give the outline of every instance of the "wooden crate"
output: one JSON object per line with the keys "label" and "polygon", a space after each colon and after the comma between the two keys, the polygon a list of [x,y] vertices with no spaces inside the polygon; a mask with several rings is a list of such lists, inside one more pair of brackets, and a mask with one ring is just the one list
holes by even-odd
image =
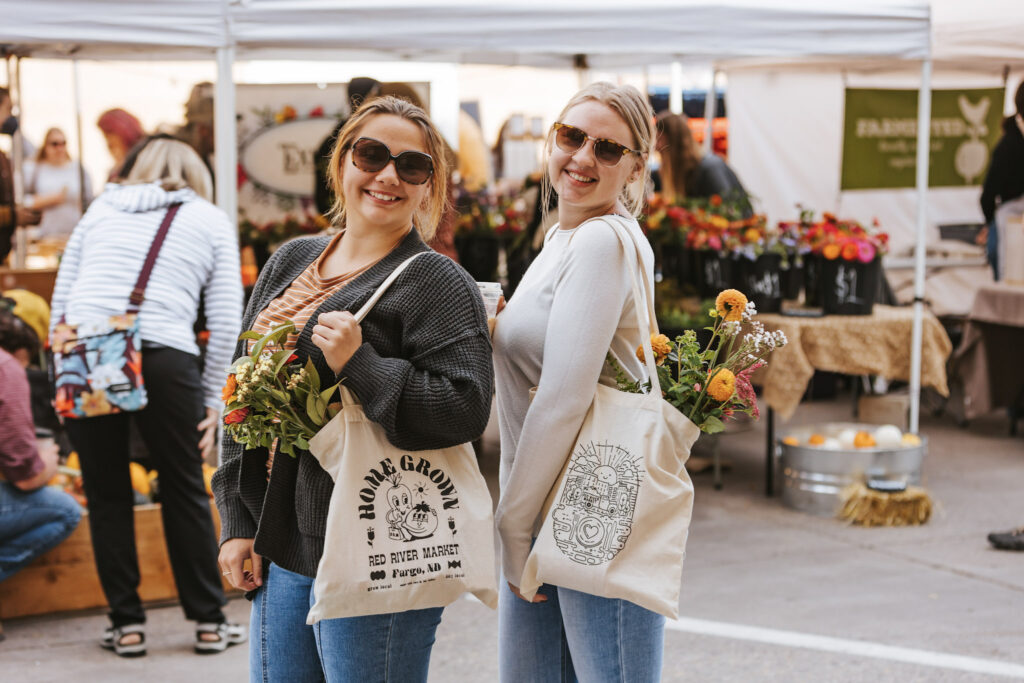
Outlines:
{"label": "wooden crate", "polygon": [[0,268],[0,290],[19,289],[25,289],[42,297],[47,303],[51,301],[57,273],[57,268],[45,269],[16,269]]}
{"label": "wooden crate", "polygon": [[[0,583],[0,619],[103,607],[107,605],[95,566],[90,533],[86,512],[78,526],[65,541],[7,580]],[[136,544],[141,578],[139,593],[142,602],[176,600],[177,595],[166,547],[159,503],[135,507]],[[220,520],[215,506],[211,504],[215,527],[219,535]],[[222,575],[222,581],[226,592],[234,590]]]}

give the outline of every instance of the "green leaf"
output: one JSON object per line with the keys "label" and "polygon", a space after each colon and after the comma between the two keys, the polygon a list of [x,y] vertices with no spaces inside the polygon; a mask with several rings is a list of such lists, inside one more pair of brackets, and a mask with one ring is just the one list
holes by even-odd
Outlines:
{"label": "green leaf", "polygon": [[313,363],[311,358],[307,358],[307,362],[305,368],[307,379],[310,385],[312,392],[319,392],[321,384],[319,375],[314,364]]}
{"label": "green leaf", "polygon": [[320,392],[319,393],[319,397],[326,403],[328,403],[333,394],[337,389],[340,384],[337,383]]}
{"label": "green leaf", "polygon": [[318,423],[317,415],[319,414],[318,400],[318,395],[312,392],[307,396],[305,408],[307,415],[312,422]]}
{"label": "green leaf", "polygon": [[300,435],[295,437],[295,444],[301,449],[305,450],[309,450],[309,443],[304,437]]}
{"label": "green leaf", "polygon": [[701,426],[701,430],[710,434],[718,433],[724,431],[725,427],[724,423],[719,418],[708,415]]}
{"label": "green leaf", "polygon": [[247,330],[239,335],[238,340],[258,340],[262,337],[259,333],[252,330]]}

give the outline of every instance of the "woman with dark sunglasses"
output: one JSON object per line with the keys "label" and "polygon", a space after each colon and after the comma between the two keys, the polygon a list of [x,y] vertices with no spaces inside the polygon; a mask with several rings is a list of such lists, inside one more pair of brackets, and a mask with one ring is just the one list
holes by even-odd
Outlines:
{"label": "woman with dark sunglasses", "polygon": [[494,338],[501,451],[501,497],[496,516],[502,551],[502,571],[507,584],[499,599],[499,652],[501,681],[540,683],[548,681],[659,681],[665,618],[627,601],[602,597],[544,584],[531,603],[518,590],[534,534],[542,520],[542,507],[574,444],[599,382],[615,387],[615,376],[604,360],[610,349],[634,380],[645,374],[633,350],[644,331],[637,329],[630,279],[638,267],[635,252],[625,253],[610,223],[616,222],[637,237],[645,282],[653,283],[653,254],[635,218],[641,207],[647,176],[646,161],[654,143],[653,114],[645,97],[633,87],[598,82],[580,91],[566,105],[548,138],[545,192],[558,194],[558,222],[548,233],[544,247],[526,272],[515,293],[497,319]]}
{"label": "woman with dark sunglasses", "polygon": [[[424,242],[433,235],[445,205],[447,168],[440,134],[421,109],[403,100],[385,96],[365,103],[340,131],[330,162],[330,179],[337,198],[332,217],[337,234],[294,239],[278,249],[261,272],[243,319],[243,328],[264,332],[289,319],[299,332],[286,342],[302,363],[311,358],[324,382],[342,380],[395,446],[412,451],[448,447],[479,438],[488,421],[493,382],[490,342],[482,300],[471,277],[449,258],[432,252],[413,260],[359,325],[352,316],[396,267],[414,254],[430,251]],[[221,568],[235,586],[250,592],[252,598],[250,676],[252,681],[426,681],[430,653],[443,608],[318,621],[313,627],[305,625],[323,547],[333,479],[307,450],[293,457],[244,448],[225,437],[222,463],[212,482],[222,521]],[[244,560],[252,561],[252,572],[243,569]],[[351,540],[365,549],[365,537]],[[240,342],[235,357],[248,350]]]}

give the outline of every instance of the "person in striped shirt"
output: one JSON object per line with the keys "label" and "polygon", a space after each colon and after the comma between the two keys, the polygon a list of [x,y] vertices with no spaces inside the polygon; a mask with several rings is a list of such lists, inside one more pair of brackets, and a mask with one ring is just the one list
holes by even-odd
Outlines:
{"label": "person in striped shirt", "polygon": [[[184,143],[161,135],[142,140],[124,161],[121,183],[109,184],[72,232],[60,265],[52,302],[51,329],[63,319],[71,325],[122,314],[154,236],[170,204],[181,203],[154,264],[139,314],[143,374],[149,405],[137,412],[65,420],[66,431],[80,457],[97,568],[110,608],[111,625],[101,643],[123,657],[145,654],[144,613],[138,594],[139,573],[134,539],[129,439],[130,420],[135,420],[159,476],[163,521],[172,568],[186,618],[196,621],[196,652],[216,652],[245,639],[245,628],[227,623],[222,609],[225,599],[217,564],[217,544],[201,467],[204,457],[214,453],[222,403],[220,395],[240,325],[243,294],[236,230],[224,213],[210,202],[213,181],[197,153]],[[201,298],[210,332],[203,369],[193,328]]]}

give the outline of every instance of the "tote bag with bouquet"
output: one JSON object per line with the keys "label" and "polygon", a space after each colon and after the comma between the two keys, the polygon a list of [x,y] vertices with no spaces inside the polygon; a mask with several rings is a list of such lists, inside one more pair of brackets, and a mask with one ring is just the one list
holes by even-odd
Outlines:
{"label": "tote bag with bouquet", "polygon": [[[310,442],[310,451],[335,481],[328,512],[324,549],[314,584],[315,603],[306,617],[309,625],[322,619],[389,613],[444,606],[469,591],[493,609],[497,603],[492,501],[470,443],[447,448],[409,452],[392,446],[381,427],[369,419],[348,389],[339,386],[343,409],[322,428]],[[354,316],[359,323],[414,256],[400,265]]]}
{"label": "tote bag with bouquet", "polygon": [[[604,597],[624,599],[668,617],[677,618],[683,561],[693,502],[693,487],[684,465],[700,429],[662,397],[649,335],[643,335],[642,346],[652,387],[649,393],[628,393],[600,384],[561,474],[547,500],[541,528],[526,564],[519,588],[528,600],[545,583]],[[628,264],[632,260],[632,286],[638,329],[655,331],[651,282],[641,284],[642,263],[634,239],[617,218],[609,221],[625,250]]]}
{"label": "tote bag with bouquet", "polygon": [[55,390],[55,412],[66,418],[83,418],[140,410],[146,406],[147,399],[142,372],[141,341],[138,315],[152,270],[171,223],[181,204],[175,203],[169,206],[152,242],[129,298],[125,313],[68,325],[64,317],[55,325],[49,340],[52,359],[50,366]]}

